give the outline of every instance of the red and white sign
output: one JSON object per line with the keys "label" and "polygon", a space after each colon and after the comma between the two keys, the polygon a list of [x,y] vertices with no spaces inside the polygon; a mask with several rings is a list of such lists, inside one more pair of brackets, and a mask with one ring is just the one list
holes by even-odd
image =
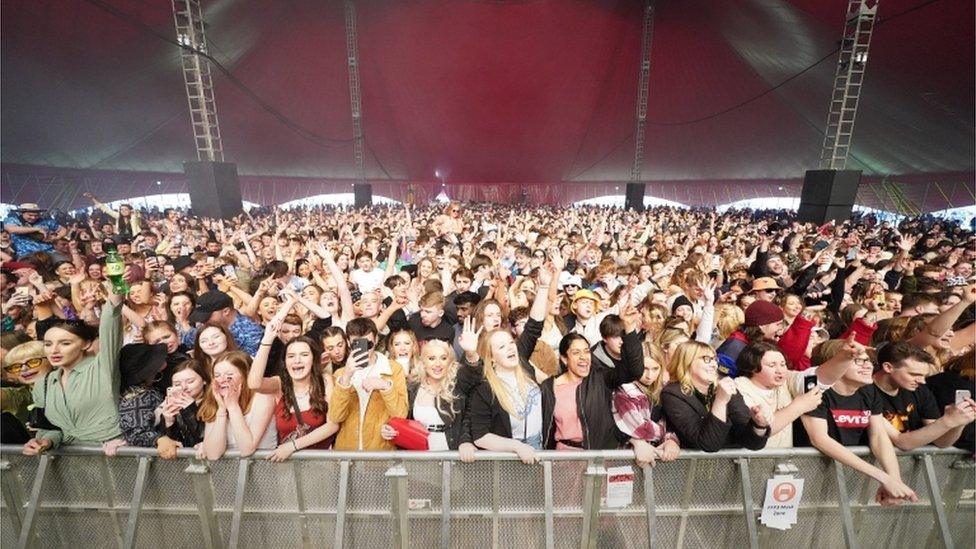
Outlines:
{"label": "red and white sign", "polygon": [[835,409],[831,410],[837,428],[852,429],[865,429],[869,426],[871,414],[871,410],[852,410]]}
{"label": "red and white sign", "polygon": [[797,511],[802,494],[804,480],[788,476],[776,476],[767,481],[766,493],[760,522],[768,527],[784,530],[788,529],[797,522]]}

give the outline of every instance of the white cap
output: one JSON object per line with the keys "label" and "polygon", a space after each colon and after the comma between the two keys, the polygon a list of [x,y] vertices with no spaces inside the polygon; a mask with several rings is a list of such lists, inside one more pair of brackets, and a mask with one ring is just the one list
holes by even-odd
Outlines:
{"label": "white cap", "polygon": [[558,280],[557,289],[562,290],[564,286],[569,285],[574,285],[578,287],[578,288],[582,288],[582,278],[578,275],[573,275],[566,271],[562,271],[559,276]]}

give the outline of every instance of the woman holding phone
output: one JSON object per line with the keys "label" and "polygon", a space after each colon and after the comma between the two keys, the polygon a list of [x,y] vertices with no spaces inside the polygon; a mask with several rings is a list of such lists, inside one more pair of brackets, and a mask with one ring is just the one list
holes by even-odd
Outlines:
{"label": "woman holding phone", "polygon": [[210,374],[200,361],[187,360],[174,367],[172,371],[171,385],[167,388],[165,400],[157,411],[159,418],[156,428],[160,435],[156,440],[157,454],[164,459],[174,459],[178,448],[195,448],[203,441],[205,424],[198,415],[210,382]]}

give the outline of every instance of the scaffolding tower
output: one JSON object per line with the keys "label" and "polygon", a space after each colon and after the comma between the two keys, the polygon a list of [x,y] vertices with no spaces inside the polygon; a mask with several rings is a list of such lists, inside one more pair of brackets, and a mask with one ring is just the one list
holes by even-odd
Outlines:
{"label": "scaffolding tower", "polygon": [[178,43],[180,44],[181,62],[198,160],[223,162],[223,151],[219,128],[210,64],[207,58],[207,44],[200,0],[172,0],[173,10]]}
{"label": "scaffolding tower", "polygon": [[357,181],[361,184],[365,182],[364,134],[362,123],[362,110],[361,95],[358,65],[358,43],[355,6],[353,0],[345,0],[344,7],[346,44],[347,50],[351,111],[353,126],[354,154]]}
{"label": "scaffolding tower", "polygon": [[849,0],[845,23],[845,29],[840,48],[828,118],[820,160],[820,169],[844,170],[852,145],[852,138],[855,118],[862,88],[870,43],[876,19],[879,0]]}
{"label": "scaffolding tower", "polygon": [[635,142],[634,157],[630,182],[635,183],[640,182],[644,156],[645,134],[645,125],[647,114],[650,61],[650,51],[653,33],[654,5],[653,0],[645,0],[643,15],[642,54],[639,77],[639,87],[636,114]]}

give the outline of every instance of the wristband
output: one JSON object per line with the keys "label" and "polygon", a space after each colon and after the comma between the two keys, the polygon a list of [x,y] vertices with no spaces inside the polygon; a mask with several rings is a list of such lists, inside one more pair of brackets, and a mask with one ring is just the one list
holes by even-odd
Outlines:
{"label": "wristband", "polygon": [[260,345],[261,347],[268,346],[268,347],[272,346],[273,343],[261,343]]}
{"label": "wristband", "polygon": [[299,449],[298,450],[296,439],[292,439],[292,443],[294,448],[294,451],[298,451]]}

